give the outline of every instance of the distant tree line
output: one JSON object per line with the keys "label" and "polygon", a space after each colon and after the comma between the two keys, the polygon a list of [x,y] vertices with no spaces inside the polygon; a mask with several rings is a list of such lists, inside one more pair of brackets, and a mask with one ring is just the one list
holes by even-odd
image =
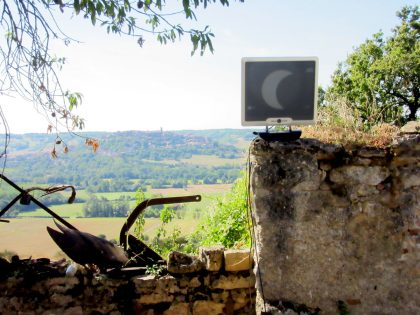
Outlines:
{"label": "distant tree line", "polygon": [[129,202],[130,198],[127,196],[121,196],[116,200],[111,201],[104,197],[97,197],[92,195],[88,201],[84,205],[83,209],[83,213],[85,217],[126,217],[130,209]]}
{"label": "distant tree line", "polygon": [[[14,147],[10,150],[18,153],[20,148],[30,153],[32,149],[35,153],[17,154],[8,160],[8,168],[6,172],[9,177],[20,184],[28,181],[50,185],[63,184],[71,184],[80,189],[87,189],[92,192],[110,192],[133,191],[139,186],[150,186],[154,188],[184,188],[190,183],[204,183],[209,184],[234,182],[243,166],[230,163],[220,166],[211,166],[211,159],[208,166],[180,162],[180,159],[189,158],[194,155],[209,155],[221,157],[236,158],[242,157],[244,152],[232,145],[219,143],[206,137],[166,133],[124,132],[126,133],[103,133],[103,143],[98,153],[92,154],[83,149],[72,146],[75,150],[54,160],[38,153],[41,149],[36,142],[41,141],[49,142],[38,135],[29,135],[19,136],[14,139]],[[31,142],[33,137],[35,143]]]}
{"label": "distant tree line", "polygon": [[[210,167],[186,164],[180,164],[172,165],[153,163],[141,163],[134,166],[122,163],[114,163],[108,167],[103,166],[99,163],[95,166],[88,163],[84,165],[82,161],[79,161],[83,166],[78,166],[71,170],[71,165],[64,165],[59,172],[52,167],[48,168],[48,162],[32,163],[34,167],[32,171],[28,165],[21,164],[13,173],[10,177],[17,183],[23,183],[30,178],[32,182],[40,183],[49,185],[70,184],[75,186],[79,189],[86,189],[91,192],[114,192],[135,191],[138,186],[150,186],[153,188],[185,188],[189,183],[198,184],[233,183],[240,173],[242,166],[238,165],[215,166]],[[27,176],[30,171],[30,177]]]}
{"label": "distant tree line", "polygon": [[[85,217],[127,217],[130,211],[133,211],[130,207],[129,201],[134,200],[128,196],[124,195],[115,200],[110,200],[103,196],[99,197],[91,195],[87,202],[83,205],[83,213]],[[161,214],[161,210],[163,209],[163,205],[158,206],[148,207],[144,212],[144,218],[159,218]],[[172,210],[180,213],[183,206],[181,205],[176,205],[171,207]],[[157,195],[152,197],[158,197]]]}
{"label": "distant tree line", "polygon": [[[44,196],[35,196],[38,200],[48,207],[56,205],[60,205],[68,203],[68,197],[63,194],[59,193],[55,193],[50,195]],[[26,212],[33,211],[39,208],[37,205],[32,202],[28,205],[24,205],[17,201],[10,210],[6,212],[6,216],[10,217],[14,217],[20,212]],[[0,210],[7,206],[20,192],[10,190],[0,191]],[[86,201],[86,200],[76,196],[75,203],[82,203]]]}

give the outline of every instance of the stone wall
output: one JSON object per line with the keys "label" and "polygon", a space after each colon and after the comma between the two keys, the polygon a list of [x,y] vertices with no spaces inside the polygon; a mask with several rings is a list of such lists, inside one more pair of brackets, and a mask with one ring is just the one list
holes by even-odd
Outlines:
{"label": "stone wall", "polygon": [[[259,314],[408,314],[420,314],[420,135],[414,134],[400,137],[392,146],[385,149],[348,147],[324,144],[316,140],[304,139],[291,143],[254,141],[251,146],[251,183],[255,229],[255,272],[250,271],[252,263],[249,251],[225,251],[220,248],[202,249],[198,258],[174,252],[170,256],[166,276],[130,276],[130,271],[117,278],[79,274],[74,277],[64,277],[63,270],[57,273],[45,267],[33,270],[31,262],[14,261],[26,268],[13,270],[13,264],[0,259],[0,280],[5,269],[13,276],[0,281],[0,314],[54,314],[67,315],[90,314],[157,314],[176,315]],[[255,283],[257,287],[257,308],[255,311]]]}
{"label": "stone wall", "polygon": [[255,314],[255,278],[250,270],[252,262],[249,251],[224,251],[220,248],[201,249],[200,257],[195,257],[175,252],[171,254],[168,264],[168,274],[160,277],[152,275],[130,276],[130,269],[116,278],[88,275],[84,272],[72,277],[63,276],[64,271],[53,267],[55,263],[30,260],[20,261],[15,259],[9,266],[2,260],[2,270],[15,268],[13,273],[19,275],[0,281],[0,314],[12,314],[29,315],[34,314],[51,315],[55,314],[64,315],[134,314],[143,315],[205,315],[228,314]]}
{"label": "stone wall", "polygon": [[257,313],[277,314],[286,308],[293,308],[298,313],[343,314],[420,314],[420,134],[400,136],[391,147],[385,149],[348,147],[337,145],[327,145],[315,140],[303,139],[292,143],[268,142],[258,139],[251,146],[251,184],[256,231],[257,295],[266,301],[258,305]]}

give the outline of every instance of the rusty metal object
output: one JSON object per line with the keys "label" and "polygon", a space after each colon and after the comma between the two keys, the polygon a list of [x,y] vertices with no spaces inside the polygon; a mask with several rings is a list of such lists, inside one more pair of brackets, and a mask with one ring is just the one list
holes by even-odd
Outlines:
{"label": "rusty metal object", "polygon": [[95,236],[89,233],[79,231],[67,228],[55,222],[60,231],[57,231],[47,226],[48,233],[58,246],[74,261],[82,265],[87,265],[94,264],[101,270],[105,270],[108,268],[121,267],[128,263],[129,259],[123,249],[104,239]]}
{"label": "rusty metal object", "polygon": [[120,233],[120,244],[126,251],[127,247],[127,239],[129,230],[135,222],[139,215],[149,206],[168,204],[172,204],[190,202],[201,202],[201,195],[192,195],[190,196],[171,197],[163,198],[157,198],[147,199],[142,202],[138,205],[136,207],[130,214],[123,226]]}
{"label": "rusty metal object", "polygon": [[193,195],[191,196],[186,196],[163,198],[154,198],[145,200],[138,205],[136,207],[131,213],[124,224],[120,232],[120,244],[128,254],[130,258],[130,266],[143,267],[166,264],[166,260],[140,240],[128,233],[130,229],[138,217],[148,206],[179,203],[192,202],[197,202],[201,201],[201,195]]}
{"label": "rusty metal object", "polygon": [[42,197],[56,192],[63,191],[69,188],[72,190],[71,196],[69,197],[68,202],[70,204],[72,204],[74,201],[76,197],[76,191],[74,186],[70,185],[63,185],[59,186],[53,186],[45,188],[43,187],[37,187],[37,186],[26,189],[25,191],[28,193],[32,191],[37,190],[44,191],[45,193]]}
{"label": "rusty metal object", "polygon": [[128,247],[127,252],[130,257],[131,261],[130,265],[140,266],[144,267],[145,266],[150,266],[156,264],[165,264],[165,259],[162,257],[143,242],[132,235],[128,233]]}
{"label": "rusty metal object", "polygon": [[[28,191],[21,188],[5,176],[2,174],[0,174],[0,179],[4,180],[7,183],[21,193],[15,197],[8,205],[0,211],[0,219],[19,199],[23,205],[27,205],[31,202],[35,203],[39,207],[41,208],[49,214],[54,218],[67,227],[74,230],[78,230],[74,226],[67,222],[65,219],[58,215],[31,195],[28,192]],[[70,199],[73,197],[73,193]],[[0,222],[5,222],[6,220],[2,221]]]}
{"label": "rusty metal object", "polygon": [[[148,206],[189,202],[196,202],[201,201],[201,195],[164,198],[157,198],[145,200],[136,207],[129,216],[123,226],[120,233],[120,248],[108,241],[88,233],[66,228],[56,223],[61,232],[55,230],[47,226],[47,231],[55,242],[71,259],[80,264],[85,265],[95,264],[101,271],[105,271],[109,268],[138,267],[144,267],[159,264],[165,264],[165,260],[157,253],[140,240],[128,233],[137,218]],[[135,269],[139,272],[145,269]]]}
{"label": "rusty metal object", "polygon": [[[120,247],[106,240],[85,232],[80,231],[28,193],[35,190],[43,190],[47,194],[71,188],[72,192],[69,203],[73,202],[75,197],[75,191],[73,186],[65,186],[46,188],[35,187],[25,190],[19,187],[5,176],[0,173],[0,178],[20,192],[4,209],[0,211],[0,217],[5,213],[19,200],[21,204],[27,205],[33,202],[48,213],[55,219],[64,225],[63,226],[54,221],[60,231],[47,227],[47,231],[56,244],[73,260],[78,263],[84,265],[95,265],[102,271],[106,271],[110,268],[118,269],[122,271],[126,269],[130,272],[145,272],[145,267],[157,264],[164,264],[165,260],[161,256],[140,240],[128,233],[130,229],[140,214],[149,206],[190,202],[198,202],[202,200],[200,195],[160,198],[154,198],[145,200],[135,207],[122,227],[120,233]],[[0,223],[9,221],[0,219]]]}

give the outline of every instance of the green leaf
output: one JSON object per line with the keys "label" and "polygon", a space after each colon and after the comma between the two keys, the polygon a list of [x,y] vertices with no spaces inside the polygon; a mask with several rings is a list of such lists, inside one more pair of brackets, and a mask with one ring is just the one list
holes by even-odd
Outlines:
{"label": "green leaf", "polygon": [[104,9],[104,7],[102,3],[100,2],[99,1],[96,5],[96,11],[98,15],[101,15]]}
{"label": "green leaf", "polygon": [[77,15],[79,14],[80,10],[80,5],[79,0],[74,0],[73,5],[74,5],[74,9]]}
{"label": "green leaf", "polygon": [[183,7],[185,12],[186,12],[190,10],[190,5],[189,0],[183,0]]}
{"label": "green leaf", "polygon": [[91,22],[94,26],[96,23],[96,16],[97,15],[93,14],[91,16]]}
{"label": "green leaf", "polygon": [[211,53],[214,53],[214,49],[212,43],[212,42],[208,34],[207,33],[206,38],[207,42]]}
{"label": "green leaf", "polygon": [[156,0],[155,2],[155,6],[160,10],[162,10],[162,5],[161,0]]}

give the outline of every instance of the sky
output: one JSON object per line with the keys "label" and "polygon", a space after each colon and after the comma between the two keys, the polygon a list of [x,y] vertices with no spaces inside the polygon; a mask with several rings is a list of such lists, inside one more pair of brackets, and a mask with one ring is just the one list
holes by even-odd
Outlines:
{"label": "sky", "polygon": [[[205,9],[195,11],[198,21],[195,27],[209,25],[215,36],[213,43],[215,50],[214,54],[206,53],[205,57],[198,54],[191,57],[191,44],[187,36],[173,44],[161,45],[148,35],[142,49],[134,38],[108,35],[104,28],[91,26],[89,22],[78,17],[73,18],[65,14],[58,14],[58,23],[67,34],[81,42],[67,46],[57,43],[52,46],[53,53],[66,57],[66,63],[60,74],[63,87],[83,93],[83,102],[76,112],[86,120],[85,131],[166,130],[240,128],[241,86],[241,57],[286,57],[317,56],[319,60],[319,72],[318,83],[324,87],[329,86],[331,75],[340,61],[344,61],[350,52],[381,29],[387,35],[391,35],[391,29],[400,22],[394,13],[406,5],[417,5],[419,1],[377,0],[247,0],[243,3],[232,0],[230,6],[212,5]],[[46,132],[48,123],[33,107],[32,103],[16,98],[0,96],[0,102],[12,133]]]}

